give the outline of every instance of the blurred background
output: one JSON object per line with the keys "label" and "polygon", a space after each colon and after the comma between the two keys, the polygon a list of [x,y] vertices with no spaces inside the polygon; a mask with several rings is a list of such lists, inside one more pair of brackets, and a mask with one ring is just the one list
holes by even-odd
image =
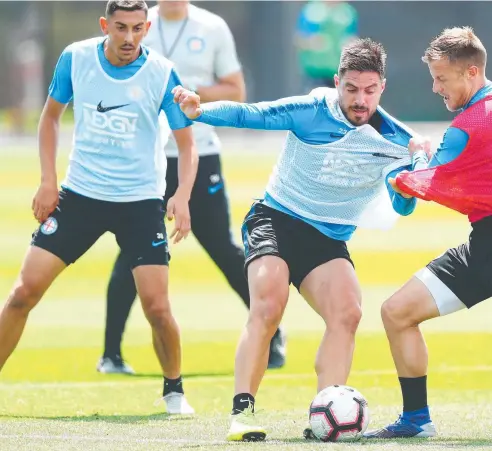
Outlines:
{"label": "blurred background", "polygon": [[[445,27],[467,24],[472,25],[486,46],[492,39],[490,20],[492,16],[492,2],[482,1],[360,1],[350,2],[357,16],[356,27],[360,36],[370,37],[383,43],[388,54],[387,90],[383,99],[388,110],[402,120],[434,121],[451,119],[439,99],[430,93],[431,81],[426,66],[419,60],[429,41]],[[44,99],[57,58],[65,46],[74,41],[99,34],[98,18],[104,10],[105,1],[1,1],[0,6],[0,39],[3,44],[0,48],[0,57],[4,64],[4,70],[0,71],[0,109],[11,112],[9,119],[13,128],[22,129],[21,110],[28,114],[38,110]],[[249,101],[269,100],[305,92],[306,87],[295,43],[301,11],[307,5],[300,1],[199,1],[199,6],[221,15],[229,25],[233,33],[246,78]],[[320,17],[319,10],[312,13]]]}

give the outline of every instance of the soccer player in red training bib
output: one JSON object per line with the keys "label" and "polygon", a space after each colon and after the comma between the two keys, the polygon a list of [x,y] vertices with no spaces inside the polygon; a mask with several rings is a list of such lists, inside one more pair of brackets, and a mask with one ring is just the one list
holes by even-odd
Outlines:
{"label": "soccer player in red training bib", "polygon": [[[431,437],[437,433],[431,420],[427,400],[426,378],[428,361],[427,350],[419,325],[423,321],[452,313],[465,308],[470,308],[492,296],[492,83],[485,78],[486,49],[470,27],[445,29],[430,45],[422,59],[428,64],[433,80],[433,91],[441,95],[448,110],[460,112],[447,130],[440,146],[432,157],[426,168],[398,175],[391,183],[400,194],[433,201],[468,215],[472,228],[468,242],[449,250],[431,262],[382,305],[382,317],[399,377],[403,398],[403,413],[396,422],[378,430],[365,434],[370,438]],[[414,144],[409,145],[410,152],[420,152],[425,159],[425,153]]]}

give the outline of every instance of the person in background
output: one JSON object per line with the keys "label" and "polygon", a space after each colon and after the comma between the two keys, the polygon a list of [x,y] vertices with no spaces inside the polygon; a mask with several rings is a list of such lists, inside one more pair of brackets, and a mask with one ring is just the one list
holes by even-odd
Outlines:
{"label": "person in background", "polygon": [[329,87],[334,87],[334,75],[337,74],[342,48],[358,36],[358,14],[355,8],[347,2],[324,0],[309,0],[302,8],[298,19],[295,39],[301,71],[306,80],[308,91],[314,88],[322,86]]}

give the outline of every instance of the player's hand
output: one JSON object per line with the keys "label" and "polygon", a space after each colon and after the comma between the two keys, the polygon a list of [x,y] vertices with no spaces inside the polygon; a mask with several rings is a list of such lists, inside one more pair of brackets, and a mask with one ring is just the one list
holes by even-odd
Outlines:
{"label": "player's hand", "polygon": [[432,157],[431,144],[430,138],[421,136],[415,136],[410,139],[408,147],[409,152],[411,156],[415,153],[422,151],[424,151],[429,159],[433,158]]}
{"label": "player's hand", "polygon": [[394,191],[399,194],[403,197],[408,199],[412,197],[411,195],[404,192],[397,186],[395,178],[390,178],[389,177],[388,182]]}
{"label": "player's hand", "polygon": [[51,183],[43,182],[39,187],[33,199],[32,204],[32,208],[34,216],[39,223],[43,223],[50,215],[54,211],[58,204],[59,200],[59,195],[58,188],[56,183]]}
{"label": "player's hand", "polygon": [[173,231],[170,236],[170,239],[174,238],[173,243],[177,243],[188,236],[191,229],[191,223],[189,207],[189,198],[181,194],[178,189],[173,197],[168,200],[167,207],[167,216],[168,220],[175,220],[175,226]]}
{"label": "player's hand", "polygon": [[188,118],[192,120],[197,118],[202,114],[202,110],[200,107],[200,96],[194,92],[190,91],[186,89],[181,86],[176,86],[172,91],[174,98],[174,102],[179,104],[181,110]]}

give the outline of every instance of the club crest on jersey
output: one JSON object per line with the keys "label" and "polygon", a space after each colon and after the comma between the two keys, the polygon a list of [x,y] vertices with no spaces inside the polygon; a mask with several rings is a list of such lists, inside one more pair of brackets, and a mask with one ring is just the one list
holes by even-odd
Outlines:
{"label": "club crest on jersey", "polygon": [[133,101],[137,101],[141,100],[144,96],[144,92],[142,88],[138,85],[134,85],[129,87],[127,91],[128,95]]}
{"label": "club crest on jersey", "polygon": [[58,224],[57,220],[53,217],[50,217],[41,225],[40,230],[43,234],[48,235],[54,234],[58,228]]}
{"label": "club crest on jersey", "polygon": [[205,48],[205,43],[204,39],[194,36],[196,37],[190,37],[187,42],[187,46],[190,52],[195,53],[201,53]]}

